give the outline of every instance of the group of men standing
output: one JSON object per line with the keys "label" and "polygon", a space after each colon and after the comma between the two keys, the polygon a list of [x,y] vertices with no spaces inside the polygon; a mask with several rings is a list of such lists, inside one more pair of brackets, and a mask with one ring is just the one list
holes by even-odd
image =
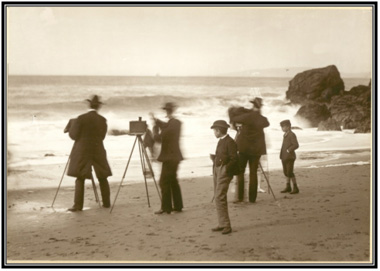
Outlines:
{"label": "group of men standing", "polygon": [[[107,159],[103,141],[106,135],[107,127],[106,119],[97,112],[103,104],[96,94],[88,100],[90,108],[88,112],[79,116],[67,130],[71,138],[75,141],[69,162],[68,176],[76,177],[74,205],[68,210],[74,212],[83,210],[84,186],[84,180],[92,177],[92,166],[99,181],[104,208],[110,208],[110,191],[107,177],[112,175]],[[181,127],[181,122],[173,116],[175,105],[167,102],[162,109],[166,111],[168,122],[157,119],[151,112],[150,114],[155,124],[160,130],[161,151],[157,159],[163,164],[159,183],[162,194],[162,200],[161,209],[154,213],[161,214],[182,211],[183,203],[181,191],[177,176],[177,170],[180,162],[183,158],[180,149],[179,143]],[[231,117],[230,122],[242,124],[238,131],[236,140],[239,157],[239,166],[240,170],[236,171],[238,175],[238,201],[243,201],[244,191],[244,172],[248,163],[250,171],[249,202],[255,202],[257,195],[257,171],[261,155],[266,154],[265,139],[263,129],[269,125],[268,120],[260,114],[260,109],[263,103],[259,97],[251,101],[253,108],[244,113]]]}
{"label": "group of men standing", "polygon": [[[89,111],[79,116],[76,120],[71,120],[65,130],[75,142],[70,157],[70,161],[67,175],[76,177],[74,200],[74,205],[67,210],[74,212],[83,210],[84,194],[84,185],[85,179],[92,179],[92,166],[99,181],[102,199],[104,208],[110,208],[110,193],[109,184],[107,178],[112,175],[103,142],[107,132],[107,126],[106,119],[97,112],[103,104],[96,94],[90,99],[86,100],[89,104]],[[180,150],[179,142],[181,127],[181,122],[173,117],[173,113],[176,106],[172,103],[166,103],[162,109],[166,111],[168,123],[155,118],[151,112],[151,116],[160,131],[161,152],[157,160],[162,162],[162,169],[159,183],[161,188],[162,198],[161,209],[155,214],[171,213],[172,211],[181,212],[183,207],[183,203],[181,191],[177,178],[177,172],[178,166],[183,157]]]}

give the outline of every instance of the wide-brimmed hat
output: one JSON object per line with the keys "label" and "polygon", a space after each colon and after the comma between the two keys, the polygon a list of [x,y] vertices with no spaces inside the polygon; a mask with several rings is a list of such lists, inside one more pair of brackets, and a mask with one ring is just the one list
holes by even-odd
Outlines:
{"label": "wide-brimmed hat", "polygon": [[86,101],[87,101],[92,105],[97,105],[104,104],[104,103],[100,101],[100,97],[96,95],[92,95],[94,96],[90,99],[86,99]]}
{"label": "wide-brimmed hat", "polygon": [[219,120],[215,121],[211,127],[211,129],[218,127],[225,128],[229,128],[230,126],[231,125],[227,124],[227,122],[223,120]]}
{"label": "wide-brimmed hat", "polygon": [[252,100],[249,101],[254,104],[257,108],[261,108],[263,104],[263,99],[259,97],[256,97]]}
{"label": "wide-brimmed hat", "polygon": [[291,123],[290,120],[284,120],[280,122],[280,125],[281,127],[286,126],[291,127]]}
{"label": "wide-brimmed hat", "polygon": [[175,104],[171,102],[169,102],[165,103],[165,105],[161,108],[164,110],[169,110],[167,109],[172,110],[177,107],[176,106]]}

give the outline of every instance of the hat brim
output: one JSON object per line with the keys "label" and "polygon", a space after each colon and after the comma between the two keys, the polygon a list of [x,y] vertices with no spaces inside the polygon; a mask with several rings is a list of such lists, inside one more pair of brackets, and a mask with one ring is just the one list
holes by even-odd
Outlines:
{"label": "hat brim", "polygon": [[[251,103],[255,103],[255,101],[253,100],[248,101]],[[261,105],[264,105],[263,101],[262,103],[261,101]]]}
{"label": "hat brim", "polygon": [[212,124],[211,129],[218,128],[230,128],[230,126],[215,125],[214,125],[213,126]]}
{"label": "hat brim", "polygon": [[86,101],[93,104],[103,104],[105,103],[98,101],[99,102],[95,102],[89,99],[84,100]]}

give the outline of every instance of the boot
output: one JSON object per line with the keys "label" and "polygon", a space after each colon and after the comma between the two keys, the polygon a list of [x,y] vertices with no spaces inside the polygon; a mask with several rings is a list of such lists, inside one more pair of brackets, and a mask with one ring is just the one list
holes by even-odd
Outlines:
{"label": "boot", "polygon": [[298,194],[299,192],[299,190],[297,184],[293,184],[293,188],[292,192],[289,193],[291,194]]}
{"label": "boot", "polygon": [[102,199],[103,203],[103,207],[108,208],[111,206],[110,201],[110,191],[109,184],[107,180],[108,179],[99,179],[99,182]]}
{"label": "boot", "polygon": [[78,211],[80,211],[83,209],[84,199],[84,183],[85,181],[86,180],[77,178],[75,182],[74,204],[70,209],[67,209],[72,212]]}
{"label": "boot", "polygon": [[291,192],[291,187],[290,182],[286,184],[286,188],[285,189],[280,192],[282,193],[286,193]]}

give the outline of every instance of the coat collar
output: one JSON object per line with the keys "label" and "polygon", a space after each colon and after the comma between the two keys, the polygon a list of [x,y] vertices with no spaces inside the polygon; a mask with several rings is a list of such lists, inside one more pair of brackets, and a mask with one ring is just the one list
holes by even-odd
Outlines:
{"label": "coat collar", "polygon": [[219,138],[219,141],[221,141],[228,137],[228,134],[224,135],[223,137]]}

